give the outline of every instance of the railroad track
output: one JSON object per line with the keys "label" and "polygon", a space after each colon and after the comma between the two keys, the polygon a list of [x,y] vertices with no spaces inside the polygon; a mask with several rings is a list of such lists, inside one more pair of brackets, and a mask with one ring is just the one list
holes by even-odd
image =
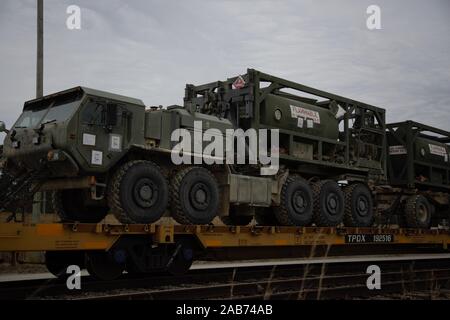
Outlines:
{"label": "railroad track", "polygon": [[[108,282],[96,281],[89,277],[82,277],[82,290],[71,291],[66,288],[65,282],[58,279],[17,281],[0,283],[0,299],[68,299],[75,300],[134,299],[292,299],[334,299],[371,298],[390,295],[406,297],[418,292],[422,295],[439,296],[439,292],[450,289],[450,258],[435,259],[424,257],[406,260],[400,257],[394,260],[383,261],[379,259],[352,259],[343,262],[335,258],[329,261],[313,260],[309,263],[280,263],[276,265],[245,263],[219,268],[219,264],[208,270],[204,265],[182,276],[174,276],[161,273],[138,277],[126,274],[120,279]],[[377,264],[381,270],[381,290],[368,290],[366,282],[369,275],[365,272],[370,264]]]}

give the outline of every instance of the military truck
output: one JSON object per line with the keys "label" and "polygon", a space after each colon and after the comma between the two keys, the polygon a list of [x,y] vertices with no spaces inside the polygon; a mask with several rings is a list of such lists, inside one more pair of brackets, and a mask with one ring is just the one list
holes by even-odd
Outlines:
{"label": "military truck", "polygon": [[387,142],[388,146],[387,163],[389,186],[379,186],[377,193],[380,206],[388,206],[391,214],[395,214],[401,218],[400,223],[408,227],[427,228],[431,225],[436,226],[440,223],[448,224],[450,216],[450,163],[449,159],[450,151],[450,132],[412,121],[387,124]]}
{"label": "military truck", "polygon": [[[344,223],[349,226],[371,226],[374,220],[373,185],[386,182],[386,139],[385,110],[377,107],[249,69],[246,74],[225,80],[197,86],[187,84],[183,106],[153,107],[147,108],[141,100],[83,87],[79,87],[26,102],[19,118],[7,134],[4,144],[4,155],[7,160],[2,181],[7,187],[0,192],[0,206],[6,207],[13,201],[30,195],[37,190],[54,190],[53,206],[63,221],[99,222],[111,211],[121,223],[154,223],[166,214],[182,224],[208,224],[218,215],[226,224],[247,225],[255,215],[258,224],[335,226]],[[274,175],[261,176],[261,164],[221,164],[208,165],[201,163],[173,165],[171,156],[176,143],[170,139],[174,130],[182,128],[194,133],[196,121],[201,121],[204,130],[214,128],[222,132],[231,129],[277,129],[279,133],[280,168]]]}

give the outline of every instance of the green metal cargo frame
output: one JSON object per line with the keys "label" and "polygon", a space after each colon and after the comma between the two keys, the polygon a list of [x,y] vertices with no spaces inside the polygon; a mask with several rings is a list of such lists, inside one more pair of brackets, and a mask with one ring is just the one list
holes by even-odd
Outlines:
{"label": "green metal cargo frame", "polygon": [[[396,171],[392,164],[392,160],[388,153],[387,163],[389,180],[391,185],[396,186],[402,186],[408,188],[416,188],[429,189],[430,187],[436,189],[443,189],[442,191],[448,192],[450,189],[450,161],[448,166],[442,166],[422,161],[415,159],[415,153],[414,146],[417,138],[425,138],[440,143],[446,144],[450,146],[450,132],[436,128],[420,123],[411,121],[402,122],[387,124],[388,136],[393,138],[397,142],[406,148],[406,162],[401,171]],[[418,165],[428,168],[430,181],[419,181],[416,176],[416,169]],[[436,169],[444,173],[443,183],[439,183],[433,180],[433,173]],[[405,133],[404,137],[396,131],[401,128]],[[424,132],[440,135],[440,137],[427,134]]]}
{"label": "green metal cargo frame", "polygon": [[[386,124],[385,109],[341,96],[330,93],[280,78],[252,69],[248,69],[246,74],[241,76],[247,84],[238,90],[231,87],[238,77],[234,77],[224,81],[219,81],[196,86],[188,84],[185,91],[184,105],[189,110],[206,113],[213,112],[218,115],[225,117],[227,112],[234,107],[237,112],[235,120],[238,128],[240,119],[251,119],[251,128],[279,129],[279,133],[289,137],[289,153],[285,155],[280,155],[280,159],[293,163],[301,163],[300,167],[307,167],[308,172],[312,172],[317,169],[317,174],[333,175],[333,173],[352,173],[372,178],[379,181],[386,179]],[[269,94],[276,95],[326,108],[334,101],[346,111],[343,121],[343,139],[339,141],[309,135],[293,130],[281,129],[263,125],[260,119],[260,107]],[[318,143],[317,159],[311,160],[300,159],[293,156],[291,150],[295,137],[312,141]],[[339,163],[323,160],[323,144],[333,144],[344,148],[344,161]],[[359,156],[359,149],[355,150],[356,157],[351,158],[350,153],[351,147],[355,145],[359,148],[371,147],[377,149],[377,158],[373,161]],[[301,93],[315,96],[326,100],[320,102],[314,99],[281,91],[281,89],[291,89]],[[351,119],[355,119],[357,113],[360,118],[360,126],[357,130],[353,130],[350,124]],[[376,127],[367,125],[365,117],[370,117],[369,112],[376,120]],[[361,139],[365,136],[375,137],[378,143],[372,144]],[[269,85],[263,87],[264,82]],[[355,140],[351,141],[351,134]],[[215,107],[211,109],[212,102]]]}

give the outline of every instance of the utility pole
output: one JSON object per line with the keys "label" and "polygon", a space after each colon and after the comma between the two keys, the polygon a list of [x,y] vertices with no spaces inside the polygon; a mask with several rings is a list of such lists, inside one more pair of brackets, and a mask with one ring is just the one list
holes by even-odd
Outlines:
{"label": "utility pole", "polygon": [[44,42],[43,35],[44,29],[43,16],[44,14],[43,9],[44,7],[43,0],[37,0],[37,67],[36,72],[37,70],[36,77],[36,98],[39,98],[43,96],[43,65],[44,63],[43,58]]}
{"label": "utility pole", "polygon": [[[37,49],[36,72],[36,98],[40,98],[43,97],[43,73],[44,61],[43,57],[44,45],[43,33],[44,31],[44,7],[43,0],[37,0]],[[42,212],[45,211],[45,195],[41,192],[37,192],[34,196],[33,200],[32,213],[32,223],[38,223]]]}

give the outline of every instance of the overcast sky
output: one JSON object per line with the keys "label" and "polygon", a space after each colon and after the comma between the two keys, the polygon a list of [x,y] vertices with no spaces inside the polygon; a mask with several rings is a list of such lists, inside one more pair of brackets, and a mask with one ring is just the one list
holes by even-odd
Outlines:
{"label": "overcast sky", "polygon": [[[181,104],[186,83],[198,84],[220,80],[243,73],[250,67],[304,84],[386,108],[389,121],[414,120],[449,130],[450,119],[450,0],[415,1],[407,0],[389,1],[371,0],[335,1],[299,0],[283,1],[191,0],[187,1],[61,0],[45,0],[45,95],[79,85],[91,87],[142,99],[148,105],[160,105]],[[35,96],[36,0],[0,0],[0,118],[10,127],[18,116],[25,101]],[[368,30],[366,26],[366,8],[372,4],[380,5],[382,30]],[[81,30],[68,30],[66,26],[66,7],[73,4],[81,8]]]}

